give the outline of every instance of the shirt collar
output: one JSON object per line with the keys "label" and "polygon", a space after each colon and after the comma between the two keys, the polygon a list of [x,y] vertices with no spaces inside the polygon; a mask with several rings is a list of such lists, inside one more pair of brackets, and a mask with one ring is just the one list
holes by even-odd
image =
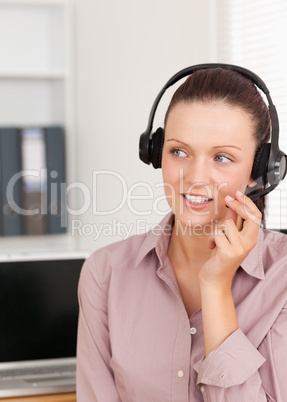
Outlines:
{"label": "shirt collar", "polygon": [[[174,215],[172,211],[158,224],[154,225],[152,229],[146,234],[146,238],[141,245],[136,259],[135,266],[137,267],[143,259],[152,249],[156,249],[158,257],[162,262],[163,258],[167,251],[167,246],[169,241],[174,219]],[[259,279],[264,279],[263,253],[263,242],[264,236],[263,229],[260,229],[258,235],[258,240],[256,245],[250,252],[241,265],[241,268],[248,274]]]}
{"label": "shirt collar", "polygon": [[160,223],[153,225],[152,229],[147,232],[145,239],[141,245],[136,259],[135,266],[137,267],[144,257],[153,249],[157,250],[158,257],[162,260],[164,254],[166,254],[168,242],[169,242],[171,232],[173,224],[174,216],[173,212],[169,212]]}
{"label": "shirt collar", "polygon": [[248,274],[259,279],[264,279],[265,275],[264,273],[263,256],[263,250],[264,234],[263,229],[260,228],[258,235],[258,238],[256,246],[252,249],[241,265],[242,269]]}

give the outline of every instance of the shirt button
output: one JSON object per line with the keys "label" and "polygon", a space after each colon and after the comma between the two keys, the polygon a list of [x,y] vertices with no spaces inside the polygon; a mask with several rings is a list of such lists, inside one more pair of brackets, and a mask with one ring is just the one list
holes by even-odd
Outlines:
{"label": "shirt button", "polygon": [[181,370],[179,370],[177,374],[179,378],[182,378],[184,375],[183,371]]}
{"label": "shirt button", "polygon": [[194,335],[197,331],[196,328],[192,327],[190,329],[190,334]]}
{"label": "shirt button", "polygon": [[202,384],[200,387],[200,391],[203,393],[205,390],[204,386]]}

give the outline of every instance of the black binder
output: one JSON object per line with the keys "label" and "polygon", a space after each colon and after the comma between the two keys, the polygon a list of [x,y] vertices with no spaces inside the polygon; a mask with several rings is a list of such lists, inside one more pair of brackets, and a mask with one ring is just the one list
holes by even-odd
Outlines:
{"label": "black binder", "polygon": [[66,203],[65,159],[65,149],[64,132],[63,127],[59,126],[45,127],[46,154],[47,168],[47,201],[48,205],[47,212],[47,229],[48,233],[65,233],[67,228]]}
{"label": "black binder", "polygon": [[21,212],[22,204],[22,178],[21,173],[22,169],[21,154],[21,147],[20,130],[17,128],[8,127],[6,128],[0,128],[0,155],[1,177],[1,234],[5,236],[15,235],[19,235],[23,234],[23,216]]}
{"label": "black binder", "polygon": [[[36,235],[65,233],[67,229],[66,187],[65,158],[65,148],[64,129],[60,126],[53,126],[49,127],[32,127],[28,128],[4,127],[0,128],[0,235],[5,236],[28,234]],[[33,149],[27,152],[23,152],[23,136],[24,130],[43,132],[44,142],[45,166],[41,164],[41,169],[46,169],[46,174],[45,185],[35,189],[29,187],[29,172],[26,176],[26,169],[25,167],[27,155],[32,161],[29,165],[33,164],[33,151],[35,156],[38,152]],[[27,211],[40,211],[40,213],[34,214],[27,213]],[[37,171],[39,170],[39,166],[28,168]],[[25,174],[22,172],[25,168]]]}
{"label": "black binder", "polygon": [[23,217],[24,233],[27,235],[42,235],[47,233],[47,214],[46,173],[46,149],[44,128],[40,127],[26,127],[21,130],[22,163],[23,175],[23,209],[26,211]]}

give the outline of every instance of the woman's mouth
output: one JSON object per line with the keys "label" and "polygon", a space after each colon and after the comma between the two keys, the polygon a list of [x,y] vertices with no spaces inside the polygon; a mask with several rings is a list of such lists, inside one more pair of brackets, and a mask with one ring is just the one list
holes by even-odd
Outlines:
{"label": "woman's mouth", "polygon": [[205,196],[200,195],[196,195],[182,194],[186,207],[192,209],[196,209],[196,210],[205,208],[207,206],[213,201],[213,199]]}

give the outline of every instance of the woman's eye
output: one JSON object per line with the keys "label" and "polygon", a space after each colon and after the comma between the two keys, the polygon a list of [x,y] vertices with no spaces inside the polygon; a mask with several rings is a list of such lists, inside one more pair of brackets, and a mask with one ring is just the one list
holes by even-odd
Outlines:
{"label": "woman's eye", "polygon": [[175,148],[171,150],[171,152],[174,156],[181,157],[185,157],[187,156],[185,152],[177,148]]}
{"label": "woman's eye", "polygon": [[215,159],[217,162],[224,163],[231,162],[231,159],[229,157],[222,155],[216,155]]}

